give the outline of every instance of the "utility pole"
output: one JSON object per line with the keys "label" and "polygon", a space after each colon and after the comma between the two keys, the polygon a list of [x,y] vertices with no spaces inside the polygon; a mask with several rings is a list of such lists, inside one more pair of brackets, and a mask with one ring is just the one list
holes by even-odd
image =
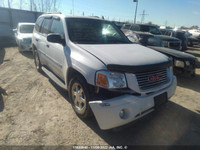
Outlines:
{"label": "utility pole", "polygon": [[74,15],[74,0],[72,0],[73,13],[73,17]]}
{"label": "utility pole", "polygon": [[166,28],[167,27],[168,21],[166,19],[165,24]]}
{"label": "utility pole", "polygon": [[149,14],[145,14],[145,10],[144,9],[142,14],[140,14],[141,16],[141,23],[143,23],[145,19],[145,15],[146,16]]}
{"label": "utility pole", "polygon": [[135,15],[134,20],[134,24],[136,24],[136,20],[137,12],[138,4],[138,0],[133,0],[133,2],[137,2],[136,3]]}

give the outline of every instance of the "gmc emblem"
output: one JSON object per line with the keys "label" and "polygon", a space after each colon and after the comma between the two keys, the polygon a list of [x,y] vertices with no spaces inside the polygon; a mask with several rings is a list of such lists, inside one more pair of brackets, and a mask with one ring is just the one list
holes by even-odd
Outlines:
{"label": "gmc emblem", "polygon": [[161,80],[161,78],[162,78],[160,74],[156,74],[158,75],[149,76],[148,79],[148,81],[151,82]]}

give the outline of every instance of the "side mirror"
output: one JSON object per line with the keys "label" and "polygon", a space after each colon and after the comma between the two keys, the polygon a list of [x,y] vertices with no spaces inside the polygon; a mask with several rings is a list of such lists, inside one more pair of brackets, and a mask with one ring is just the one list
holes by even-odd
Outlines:
{"label": "side mirror", "polygon": [[53,33],[49,34],[48,33],[47,40],[48,42],[57,43],[64,45],[65,44],[65,40],[63,36],[59,34]]}

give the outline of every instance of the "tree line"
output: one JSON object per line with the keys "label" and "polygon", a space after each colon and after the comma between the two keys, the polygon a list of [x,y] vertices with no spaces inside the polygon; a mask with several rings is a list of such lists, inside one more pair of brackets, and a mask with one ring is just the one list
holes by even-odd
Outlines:
{"label": "tree line", "polygon": [[16,5],[16,0],[0,0],[1,2],[1,6],[3,7],[14,8],[12,7],[22,9],[26,6],[28,6],[28,10],[33,11],[46,12],[59,11],[59,8],[61,0],[17,0],[18,2]]}

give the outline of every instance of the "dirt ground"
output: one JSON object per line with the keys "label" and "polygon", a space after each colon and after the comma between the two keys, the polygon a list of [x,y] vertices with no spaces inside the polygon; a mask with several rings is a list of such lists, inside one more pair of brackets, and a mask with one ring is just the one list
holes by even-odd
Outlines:
{"label": "dirt ground", "polygon": [[[150,114],[149,116],[126,128],[117,132],[109,132],[100,130],[96,121],[94,118],[90,120],[82,120],[77,117],[68,101],[68,98],[66,92],[57,86],[44,75],[38,73],[34,66],[32,53],[29,52],[19,53],[17,47],[12,47],[8,48],[1,48],[0,51],[0,145],[85,145],[200,145],[200,69],[198,69],[196,77],[188,77],[178,76],[178,86],[175,94],[171,99],[169,103],[158,112]],[[196,46],[187,51],[188,52],[195,55],[200,60],[200,46]]]}

